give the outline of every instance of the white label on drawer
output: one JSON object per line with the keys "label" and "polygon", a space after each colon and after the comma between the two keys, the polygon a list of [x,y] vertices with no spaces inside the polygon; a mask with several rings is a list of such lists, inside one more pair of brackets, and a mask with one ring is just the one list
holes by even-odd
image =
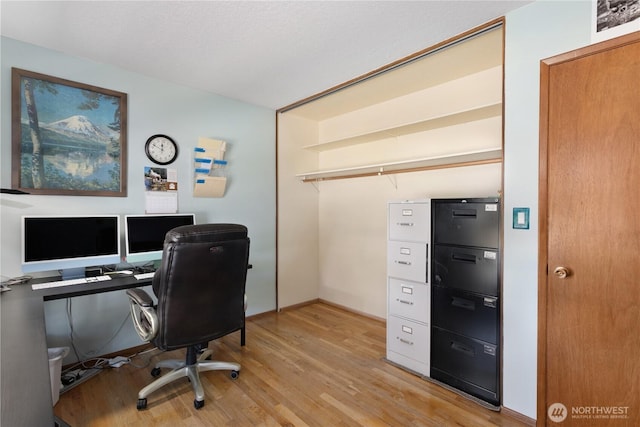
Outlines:
{"label": "white label on drawer", "polygon": [[402,331],[405,333],[411,334],[413,333],[413,329],[412,328],[408,326],[402,325]]}
{"label": "white label on drawer", "polygon": [[401,289],[402,293],[407,294],[413,294],[413,288],[405,286],[402,286]]}
{"label": "white label on drawer", "polygon": [[493,297],[484,297],[484,306],[491,308],[497,308],[497,298]]}
{"label": "white label on drawer", "polygon": [[485,259],[496,260],[497,256],[496,252],[488,251],[484,251],[484,257]]}
{"label": "white label on drawer", "polygon": [[402,215],[405,216],[412,216],[413,214],[413,210],[411,209],[403,209],[402,211]]}
{"label": "white label on drawer", "polygon": [[485,211],[492,212],[497,212],[497,204],[485,204]]}
{"label": "white label on drawer", "polygon": [[400,250],[400,254],[405,255],[411,255],[411,249],[409,248],[405,248],[401,247]]}
{"label": "white label on drawer", "polygon": [[484,347],[484,353],[492,356],[496,356],[496,347],[494,346],[485,344]]}

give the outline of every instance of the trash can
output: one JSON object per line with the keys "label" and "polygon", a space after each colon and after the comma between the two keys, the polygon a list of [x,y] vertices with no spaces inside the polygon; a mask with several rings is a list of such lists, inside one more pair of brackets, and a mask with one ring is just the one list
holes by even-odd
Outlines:
{"label": "trash can", "polygon": [[48,354],[51,388],[51,393],[54,407],[59,400],[60,390],[62,388],[61,377],[62,360],[66,357],[70,349],[67,347],[57,347],[55,348],[48,348]]}

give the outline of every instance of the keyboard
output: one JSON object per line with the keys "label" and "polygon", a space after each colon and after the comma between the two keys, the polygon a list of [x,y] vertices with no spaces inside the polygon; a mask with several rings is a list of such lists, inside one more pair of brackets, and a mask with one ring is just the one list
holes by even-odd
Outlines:
{"label": "keyboard", "polygon": [[48,282],[33,284],[32,286],[32,290],[38,290],[59,287],[93,283],[107,280],[111,280],[110,276],[102,275],[104,276],[97,276],[65,280]]}
{"label": "keyboard", "polygon": [[144,273],[134,274],[134,278],[138,280],[143,280],[152,278],[154,276],[155,272],[147,272],[149,273]]}

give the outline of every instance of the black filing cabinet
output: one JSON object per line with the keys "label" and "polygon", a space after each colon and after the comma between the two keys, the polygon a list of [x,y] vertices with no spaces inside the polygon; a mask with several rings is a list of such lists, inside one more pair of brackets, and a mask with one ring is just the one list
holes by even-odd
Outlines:
{"label": "black filing cabinet", "polygon": [[432,378],[496,406],[500,404],[500,248],[500,198],[470,198],[466,199],[431,199],[432,234],[431,303],[431,365],[430,374]]}

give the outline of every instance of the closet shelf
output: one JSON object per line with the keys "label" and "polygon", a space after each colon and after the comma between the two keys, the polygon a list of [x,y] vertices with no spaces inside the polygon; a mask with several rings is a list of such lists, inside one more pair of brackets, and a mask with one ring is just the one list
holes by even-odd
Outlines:
{"label": "closet shelf", "polygon": [[361,134],[310,145],[303,147],[304,149],[316,151],[322,151],[335,149],[360,144],[366,143],[385,138],[394,137],[431,130],[484,119],[501,116],[502,112],[502,103],[498,102],[477,107],[448,114],[429,118],[416,122],[404,124],[397,126],[373,131]]}
{"label": "closet shelf", "polygon": [[360,166],[295,174],[303,182],[315,182],[325,180],[343,179],[370,176],[391,174],[457,167],[494,163],[498,163],[502,161],[502,149],[491,148],[483,150],[424,158]]}

